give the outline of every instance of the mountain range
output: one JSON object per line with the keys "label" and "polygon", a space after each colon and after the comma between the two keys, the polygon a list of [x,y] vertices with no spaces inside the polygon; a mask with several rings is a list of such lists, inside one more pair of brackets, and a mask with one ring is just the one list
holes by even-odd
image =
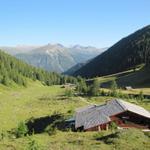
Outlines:
{"label": "mountain range", "polygon": [[[149,75],[150,63],[150,25],[137,31],[122,39],[115,44],[111,47],[107,49],[107,48],[100,49],[90,46],[86,47],[78,45],[72,46],[70,47],[66,47],[60,44],[49,44],[42,46],[27,46],[5,47],[0,47],[4,51],[34,66],[50,71],[67,74],[67,75],[80,76],[87,78],[90,78],[110,75],[117,74],[121,72],[132,71],[130,74],[123,74],[126,76],[120,75],[122,76],[117,76],[117,81],[119,85],[127,85],[129,82],[131,86],[133,80],[135,85],[140,86],[146,84],[144,83],[149,83],[150,79]],[[7,68],[10,70],[12,64],[10,63]],[[0,67],[4,69],[3,64]],[[139,68],[143,68],[140,71]],[[14,80],[19,80],[15,78]],[[6,60],[8,59],[3,59]]]}
{"label": "mountain range", "polygon": [[[1,49],[10,54],[13,55],[19,59],[20,59],[31,65],[53,72],[56,72],[61,73],[66,71],[74,66],[75,66],[80,63],[84,63],[89,60],[92,59],[107,49],[108,48],[101,48],[99,49],[94,47],[88,46],[86,47],[78,45],[73,46],[69,47],[66,47],[60,44],[46,44],[48,45],[40,46],[23,46],[9,47],[5,46],[1,47],[0,48]],[[77,67],[75,71],[79,68]]]}
{"label": "mountain range", "polygon": [[6,47],[0,47],[0,49],[4,50],[14,56],[32,65],[49,71],[67,74],[76,76],[80,75],[80,76],[88,78],[92,78],[98,76],[103,76],[117,73],[129,70],[130,69],[135,69],[139,65],[143,64],[148,66],[150,62],[150,25],[149,25],[137,31],[122,39],[108,49],[106,48],[99,49],[94,47],[88,46],[86,47],[78,45],[73,46],[69,47],[66,47],[60,44],[49,44],[42,46],[28,46]]}

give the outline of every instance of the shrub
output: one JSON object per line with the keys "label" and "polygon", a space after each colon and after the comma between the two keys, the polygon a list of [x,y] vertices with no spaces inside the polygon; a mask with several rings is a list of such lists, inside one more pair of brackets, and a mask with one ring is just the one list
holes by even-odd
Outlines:
{"label": "shrub", "polygon": [[111,122],[109,126],[109,127],[112,131],[117,129],[117,124],[115,122]]}
{"label": "shrub", "polygon": [[55,127],[51,124],[52,125],[48,125],[45,130],[49,135],[55,135],[57,131],[56,127]]}
{"label": "shrub", "polygon": [[25,125],[25,121],[24,123],[23,121],[19,123],[17,129],[16,128],[15,133],[16,137],[22,137],[26,135],[27,135],[28,131],[28,128],[26,124]]}
{"label": "shrub", "polygon": [[73,112],[73,109],[71,109],[66,112],[69,114],[73,114],[74,110]]}
{"label": "shrub", "polygon": [[28,147],[27,145],[27,150],[40,150],[40,147],[38,143],[34,140],[30,138],[29,137]]}
{"label": "shrub", "polygon": [[1,83],[7,86],[8,86],[10,82],[9,83],[9,79],[8,76],[3,76],[2,81],[1,79]]}
{"label": "shrub", "polygon": [[71,89],[69,88],[65,90],[65,95],[68,97],[72,97],[74,95],[74,91]]}
{"label": "shrub", "polygon": [[143,91],[140,91],[139,96],[138,94],[138,99],[142,101],[144,98]]}
{"label": "shrub", "polygon": [[8,137],[8,133],[5,131],[1,131],[0,136],[0,140],[2,140],[7,137]]}
{"label": "shrub", "polygon": [[100,93],[101,96],[107,96],[107,93],[103,90],[101,90]]}

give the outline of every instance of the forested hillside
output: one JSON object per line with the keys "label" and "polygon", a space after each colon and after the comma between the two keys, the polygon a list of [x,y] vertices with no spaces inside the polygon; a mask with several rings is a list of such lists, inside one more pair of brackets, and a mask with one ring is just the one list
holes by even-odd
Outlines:
{"label": "forested hillside", "polygon": [[0,83],[5,85],[7,86],[12,84],[13,82],[20,85],[26,86],[27,82],[26,81],[27,78],[29,78],[33,80],[38,80],[42,82],[43,84],[47,85],[62,84],[66,82],[76,82],[76,79],[72,77],[62,76],[56,73],[50,73],[41,69],[38,69],[27,64],[22,62],[23,61],[18,60],[15,58],[7,54],[0,50]]}
{"label": "forested hillside", "polygon": [[75,72],[74,75],[80,75],[84,77],[91,77],[107,75],[123,71],[134,68],[138,65],[142,64],[142,63],[146,64],[146,65],[150,63],[150,25],[141,29],[125,38],[124,38],[118,42],[106,51],[100,55]]}

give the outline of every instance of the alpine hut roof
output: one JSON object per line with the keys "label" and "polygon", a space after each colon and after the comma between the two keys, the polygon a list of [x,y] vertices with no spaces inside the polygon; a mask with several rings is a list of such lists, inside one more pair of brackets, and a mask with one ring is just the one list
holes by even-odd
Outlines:
{"label": "alpine hut roof", "polygon": [[129,111],[145,117],[150,119],[150,112],[141,107],[122,100],[120,99],[114,99],[110,101],[109,101],[102,105],[93,105],[82,108],[76,110],[75,119],[75,127],[77,128],[83,126],[85,130],[86,129],[102,124],[107,123],[112,120],[110,118],[110,117],[117,114],[127,111]]}

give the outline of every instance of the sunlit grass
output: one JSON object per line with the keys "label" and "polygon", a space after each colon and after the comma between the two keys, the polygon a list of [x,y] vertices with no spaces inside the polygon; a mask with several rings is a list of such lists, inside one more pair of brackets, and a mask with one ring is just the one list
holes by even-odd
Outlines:
{"label": "sunlit grass", "polygon": [[[68,97],[64,96],[65,89],[60,86],[52,86],[48,87],[43,85],[39,82],[28,81],[28,86],[27,88],[14,85],[11,87],[7,87],[0,85],[0,132],[5,131],[11,130],[11,129],[16,127],[20,121],[24,121],[29,119],[32,117],[37,118],[51,115],[55,112],[59,112],[65,114],[66,114],[70,111],[74,113],[75,109],[80,107],[85,106],[92,104],[101,104],[108,100],[112,99],[112,97]],[[103,142],[104,141],[100,141],[94,140],[98,133],[96,132],[75,132],[67,131],[63,132],[61,131],[57,131],[56,135],[49,136],[47,133],[33,135],[29,138],[35,139],[44,150],[56,150],[54,149],[63,150],[90,150],[92,149],[97,150],[101,149],[102,150],[109,150],[113,149],[113,145],[109,145]],[[24,150],[28,144],[29,139],[27,137],[16,139],[9,139],[7,137],[0,141],[0,150],[9,150],[13,149],[20,150]],[[133,99],[125,99],[128,101],[135,103],[144,107],[150,110],[150,103],[145,102],[141,102]],[[103,135],[110,134],[110,131],[104,131]]]}

